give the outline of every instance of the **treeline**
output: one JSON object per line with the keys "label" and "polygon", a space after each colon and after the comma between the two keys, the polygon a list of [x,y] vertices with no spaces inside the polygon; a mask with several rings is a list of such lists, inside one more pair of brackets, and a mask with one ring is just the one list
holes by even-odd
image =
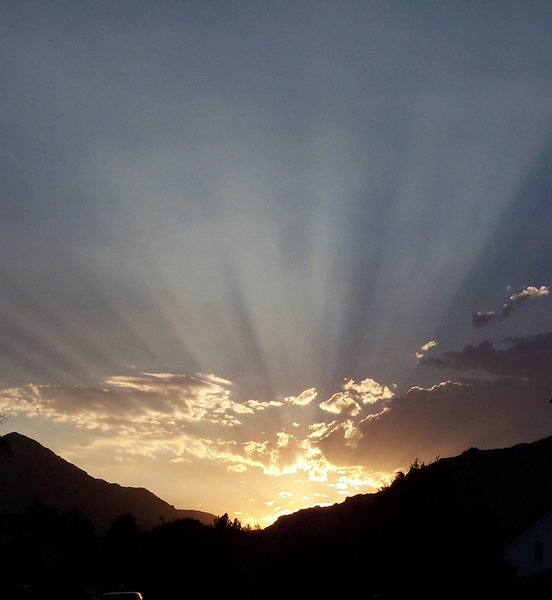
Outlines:
{"label": "treeline", "polygon": [[368,598],[384,595],[388,598],[514,598],[516,593],[513,570],[502,560],[502,539],[494,518],[477,503],[460,502],[449,474],[437,463],[427,466],[415,462],[407,474],[399,474],[393,484],[374,495],[369,505],[351,502],[350,511],[331,526],[319,529],[299,528],[256,530],[242,526],[238,520],[222,515],[209,527],[189,518],[162,524],[149,531],[140,530],[131,514],[119,516],[104,535],[97,535],[90,521],[77,508],[63,513],[35,502],[18,520],[5,523],[0,556],[4,574],[1,586],[4,598],[16,595],[58,600],[81,599],[122,587],[142,592],[146,600],[163,600],[187,595],[194,590],[204,598],[227,598],[256,599],[353,596]]}

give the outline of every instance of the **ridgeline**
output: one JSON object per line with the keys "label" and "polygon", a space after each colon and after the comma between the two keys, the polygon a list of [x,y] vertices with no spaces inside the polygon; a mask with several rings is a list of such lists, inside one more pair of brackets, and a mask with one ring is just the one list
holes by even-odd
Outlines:
{"label": "ridgeline", "polygon": [[[533,598],[551,586],[529,590],[517,582],[514,569],[503,558],[504,547],[552,507],[552,438],[499,450],[469,450],[456,457],[441,459],[426,466],[414,460],[408,473],[399,473],[391,485],[374,494],[358,495],[332,507],[307,509],[282,518],[265,530],[252,530],[225,516],[183,514],[145,490],[117,486],[92,480],[109,492],[128,490],[111,506],[113,518],[106,527],[107,513],[97,507],[101,494],[93,493],[87,474],[26,437],[11,433],[2,438],[10,451],[0,456],[0,481],[2,496],[0,507],[0,552],[5,575],[0,583],[3,597],[10,598],[24,590],[30,598],[69,600],[122,587],[142,591],[145,600],[159,600],[195,590],[205,598],[269,599],[342,596],[400,598]],[[35,494],[43,482],[51,482],[52,495]],[[144,498],[151,500],[149,517],[144,515]],[[82,483],[84,495],[75,492]]]}

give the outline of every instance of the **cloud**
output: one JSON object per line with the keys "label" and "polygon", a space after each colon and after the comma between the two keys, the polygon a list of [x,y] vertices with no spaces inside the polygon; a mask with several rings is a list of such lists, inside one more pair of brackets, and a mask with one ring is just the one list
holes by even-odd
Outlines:
{"label": "cloud", "polygon": [[[241,403],[232,398],[232,382],[213,375],[192,376],[163,372],[145,372],[131,375],[109,376],[101,385],[85,387],[74,386],[28,385],[0,390],[0,411],[13,416],[39,417],[48,421],[68,423],[95,432],[94,447],[112,448],[118,461],[130,460],[138,456],[153,457],[164,453],[174,462],[207,459],[226,466],[229,470],[242,473],[250,469],[260,469],[264,475],[277,476],[301,472],[316,480],[327,480],[330,473],[337,473],[337,468],[325,459],[315,442],[318,437],[327,434],[328,428],[339,428],[348,444],[354,442],[356,434],[353,422],[345,417],[344,422],[319,423],[317,427],[310,428],[294,420],[319,394],[315,388],[306,389],[297,396],[288,397],[283,401],[260,402],[253,399]],[[344,389],[316,407],[323,413],[327,412],[335,416],[358,417],[364,408],[393,397],[392,389],[367,378],[360,382],[345,380]],[[285,407],[294,407],[292,416],[273,419],[262,415],[269,409],[276,411]]]}
{"label": "cloud", "polygon": [[376,491],[391,480],[393,474],[378,468],[368,470],[362,463],[336,464],[325,455],[319,441],[333,434],[339,436],[345,448],[354,449],[361,437],[357,424],[366,413],[376,411],[393,397],[392,386],[381,385],[374,380],[345,380],[341,390],[320,404],[313,402],[320,395],[316,388],[308,388],[296,396],[269,402],[250,400],[239,402],[234,399],[235,390],[232,383],[213,375],[191,376],[162,372],[111,376],[99,385],[91,387],[30,385],[0,390],[0,412],[49,426],[53,422],[61,422],[79,431],[78,438],[87,442],[62,452],[68,459],[94,469],[108,469],[116,479],[123,473],[125,478],[133,468],[141,479],[143,466],[147,462],[154,486],[165,485],[168,479],[204,478],[207,473],[221,481],[226,477],[248,483],[255,489],[270,489],[273,484],[259,478],[278,479],[278,486],[286,492],[267,519],[271,522],[282,510],[292,512],[310,504],[333,503],[343,496]]}
{"label": "cloud", "polygon": [[423,357],[420,363],[425,365],[462,371],[481,371],[495,375],[520,378],[530,378],[548,381],[552,379],[550,368],[552,361],[552,333],[543,334],[521,337],[511,337],[504,340],[508,345],[504,350],[497,350],[491,342],[485,341],[476,346],[468,345],[459,351],[445,353],[440,357]]}
{"label": "cloud", "polygon": [[237,414],[254,413],[252,408],[232,400],[228,387],[220,383],[189,376],[167,373],[144,373],[137,375],[111,376],[100,386],[80,387],[76,386],[28,385],[0,390],[0,409],[9,414],[41,415],[56,422],[71,422],[79,427],[109,431],[132,431],[146,433],[174,431],[191,423],[208,423],[228,426],[239,424]]}
{"label": "cloud", "polygon": [[[311,429],[311,440],[332,465],[363,464],[367,471],[377,468],[386,471],[407,468],[415,458],[431,462],[438,456],[453,456],[473,446],[484,448],[501,447],[550,435],[552,428],[552,413],[548,402],[552,380],[550,369],[552,362],[552,333],[505,338],[505,348],[496,348],[488,340],[476,346],[469,345],[456,352],[448,352],[439,357],[421,356],[421,364],[465,372],[478,371],[488,374],[488,379],[465,379],[458,381],[445,381],[429,387],[413,387],[405,393],[398,394],[377,405],[378,411],[366,414],[349,410],[348,419],[319,425]],[[337,407],[349,408],[342,398],[334,399],[336,417],[348,411],[338,412]]]}
{"label": "cloud", "polygon": [[49,421],[69,423],[77,427],[95,431],[94,447],[112,447],[117,460],[128,460],[139,456],[152,458],[160,453],[166,453],[172,461],[204,459],[227,465],[230,470],[242,472],[250,468],[260,468],[264,474],[278,475],[293,469],[303,451],[302,440],[284,431],[266,432],[267,439],[249,439],[235,433],[243,417],[255,418],[267,408],[283,406],[281,402],[270,403],[238,402],[232,399],[230,392],[231,383],[213,376],[204,379],[171,373],[141,373],[137,375],[111,376],[101,386],[93,387],[30,385],[0,390],[0,411],[12,416],[40,417]]}
{"label": "cloud", "polygon": [[512,294],[508,300],[504,305],[501,312],[502,317],[508,315],[515,305],[523,302],[528,299],[546,296],[549,294],[549,287],[543,285],[538,288],[530,286],[516,294]]}
{"label": "cloud", "polygon": [[503,306],[498,314],[494,311],[484,312],[475,312],[472,316],[472,323],[474,327],[482,327],[496,320],[507,318],[510,314],[515,306],[524,302],[529,299],[532,299],[549,295],[550,287],[542,285],[539,287],[529,286],[517,293],[511,295]]}
{"label": "cloud", "polygon": [[378,411],[380,406],[384,404],[393,397],[396,384],[391,384],[390,386],[382,385],[373,379],[367,378],[357,383],[351,379],[345,379],[342,384],[342,391],[334,393],[329,399],[319,403],[319,408],[324,411],[336,415],[346,415],[352,417],[356,417],[364,411],[366,407],[370,407],[370,412]]}
{"label": "cloud", "polygon": [[428,388],[414,387],[405,394],[394,397],[379,414],[367,416],[348,430],[341,424],[328,429],[315,440],[324,457],[333,464],[363,464],[367,471],[377,468],[383,471],[392,471],[406,468],[416,458],[426,461],[433,461],[439,456],[453,456],[473,446],[484,448],[500,447],[549,435],[552,424],[552,414],[546,401],[549,389],[547,385],[521,380],[500,379],[495,381],[482,381],[444,382]]}
{"label": "cloud", "polygon": [[361,411],[361,407],[354,399],[350,392],[338,392],[333,395],[327,400],[319,404],[319,407],[323,410],[336,415],[345,414],[352,416],[357,416]]}
{"label": "cloud", "polygon": [[343,385],[343,389],[354,393],[356,398],[365,405],[387,400],[393,397],[396,384],[391,384],[390,386],[382,385],[373,379],[367,378],[357,383],[351,379],[345,379]]}
{"label": "cloud", "polygon": [[288,403],[300,406],[305,406],[311,403],[317,397],[318,393],[316,388],[310,388],[303,391],[297,396],[291,396],[284,399],[286,403]]}
{"label": "cloud", "polygon": [[415,353],[415,357],[417,362],[419,362],[423,357],[431,348],[436,346],[437,342],[434,340],[430,340],[425,344],[421,347],[419,351]]}
{"label": "cloud", "polygon": [[[315,485],[318,492],[343,495],[372,491],[390,480],[394,470],[407,468],[414,459],[432,460],[437,456],[456,454],[470,446],[502,446],[548,434],[552,424],[552,414],[548,406],[549,380],[524,376],[487,381],[444,382],[428,388],[415,387],[402,394],[397,393],[394,385],[384,385],[368,378],[358,381],[345,379],[340,390],[322,402],[313,403],[319,396],[319,390],[310,388],[296,396],[273,402],[237,402],[233,397],[232,383],[214,376],[189,376],[170,373],[141,373],[133,375],[114,376],[95,387],[30,385],[0,390],[0,412],[47,419],[93,430],[93,444],[96,452],[100,447],[118,462],[138,462],[143,457],[178,464],[183,469],[200,471],[208,461],[212,468],[245,478],[260,475],[287,481],[290,490],[300,481]],[[534,372],[541,373],[550,362],[552,338],[550,334],[509,339],[507,349],[497,350],[489,344],[456,353],[448,353],[439,359],[424,358],[424,362],[441,361],[440,366],[456,365],[461,370],[469,365],[481,365],[494,374],[510,373],[512,363],[519,362],[527,373],[530,365],[540,365]],[[299,508],[291,496],[288,507]]]}
{"label": "cloud", "polygon": [[283,406],[283,402],[279,401],[260,401],[253,399],[246,401],[244,405],[250,408],[254,411],[258,412],[266,410],[270,408],[277,408]]}
{"label": "cloud", "polygon": [[494,311],[490,311],[485,313],[477,312],[472,315],[472,323],[474,327],[482,327],[495,320],[499,318]]}

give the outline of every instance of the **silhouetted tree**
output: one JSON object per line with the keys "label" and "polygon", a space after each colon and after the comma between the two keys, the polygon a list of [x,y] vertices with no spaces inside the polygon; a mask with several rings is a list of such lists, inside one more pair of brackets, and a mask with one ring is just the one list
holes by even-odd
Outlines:
{"label": "silhouetted tree", "polygon": [[250,529],[250,527],[243,527],[239,519],[235,517],[232,521],[227,513],[224,513],[223,515],[215,517],[214,521],[214,525],[215,529],[220,530],[231,529],[235,530]]}
{"label": "silhouetted tree", "polygon": [[56,598],[75,597],[83,587],[85,581],[96,574],[99,556],[97,541],[91,521],[84,516],[81,511],[75,508],[64,512],[44,505],[35,499],[21,518],[15,520],[15,525],[3,548],[2,563],[4,570],[4,584],[8,586],[24,583],[30,586],[33,594],[49,597],[55,594]]}
{"label": "silhouetted tree", "polygon": [[119,516],[112,523],[103,541],[104,578],[103,585],[111,587],[118,585],[132,585],[140,578],[141,574],[138,568],[138,564],[141,551],[142,533],[137,524],[135,517],[130,512]]}

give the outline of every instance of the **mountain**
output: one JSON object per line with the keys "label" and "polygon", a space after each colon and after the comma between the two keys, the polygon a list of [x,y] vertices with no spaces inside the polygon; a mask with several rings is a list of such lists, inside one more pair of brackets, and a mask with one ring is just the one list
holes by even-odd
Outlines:
{"label": "mountain", "polygon": [[456,457],[442,460],[443,466],[450,470],[461,500],[468,505],[479,504],[495,515],[507,541],[517,537],[552,508],[552,436],[530,443],[525,443],[502,449],[482,450],[472,448]]}
{"label": "mountain", "polygon": [[35,498],[44,505],[66,510],[75,507],[80,508],[84,515],[91,519],[98,531],[105,531],[116,517],[126,513],[133,514],[138,525],[144,529],[149,529],[161,523],[183,518],[193,518],[205,524],[212,524],[216,515],[201,511],[177,509],[144,488],[125,487],[92,477],[83,470],[70,463],[35,441],[14,431],[0,438],[9,450],[0,456],[0,514],[21,514]]}
{"label": "mountain", "polygon": [[[164,521],[190,517],[206,524],[212,524],[216,516],[202,511],[179,510],[143,488],[125,487],[88,476],[86,472],[61,458],[34,440],[17,433],[11,433],[0,438],[11,450],[10,455],[0,454],[0,514],[21,514],[35,497],[45,505],[67,509],[77,506],[93,521],[98,531],[105,530],[118,515],[131,512],[141,528],[148,529]],[[443,458],[424,467],[424,472],[440,481],[446,480],[453,486],[458,500],[463,506],[483,509],[495,516],[503,539],[508,541],[516,537],[552,508],[552,436],[530,443],[519,444],[508,448],[484,450],[472,448],[455,457]],[[331,507],[314,507],[281,517],[272,525],[264,530],[268,536],[286,537],[296,535],[330,535],[336,531],[356,527],[360,519],[370,519],[369,514],[377,514],[382,504],[386,502],[385,490],[372,494],[359,494]]]}
{"label": "mountain", "polygon": [[[36,520],[21,519],[21,529],[0,542],[6,583],[17,584],[32,575],[44,598],[75,597],[92,582],[99,589],[123,580],[150,600],[158,600],[180,593],[184,585],[197,581],[204,596],[211,598],[295,598],[358,595],[399,599],[418,596],[430,599],[537,598],[515,581],[515,570],[503,557],[503,547],[552,507],[552,437],[503,449],[486,450],[470,449],[455,457],[440,459],[426,466],[415,461],[407,474],[398,474],[392,484],[373,494],[357,495],[331,507],[306,509],[280,519],[272,526],[260,531],[239,528],[229,519],[219,519],[213,528],[179,516],[191,516],[185,511],[178,511],[146,490],[126,488],[92,478],[32,440],[18,434],[4,436],[12,450],[11,456],[0,454],[0,519],[10,512],[23,512],[37,490],[43,503],[68,508],[76,505],[106,528],[119,513],[132,512],[144,524],[156,525],[162,516],[166,523],[137,535],[133,527],[119,527],[100,544],[87,532],[60,518],[55,527],[37,525]],[[43,561],[47,549],[48,562]]]}
{"label": "mountain", "polygon": [[[472,448],[455,457],[443,458],[422,468],[428,481],[433,479],[434,484],[425,494],[435,490],[435,482],[442,486],[446,483],[454,490],[456,501],[466,509],[475,508],[485,511],[496,519],[497,526],[504,542],[514,539],[552,508],[552,436],[530,443],[522,443],[509,448],[484,450]],[[373,494],[357,495],[349,498],[342,503],[323,508],[317,507],[302,510],[290,515],[283,516],[265,530],[271,535],[288,537],[294,535],[326,535],[345,528],[354,528],[360,519],[366,519],[368,514],[379,512],[381,504],[388,502],[387,489]]]}

